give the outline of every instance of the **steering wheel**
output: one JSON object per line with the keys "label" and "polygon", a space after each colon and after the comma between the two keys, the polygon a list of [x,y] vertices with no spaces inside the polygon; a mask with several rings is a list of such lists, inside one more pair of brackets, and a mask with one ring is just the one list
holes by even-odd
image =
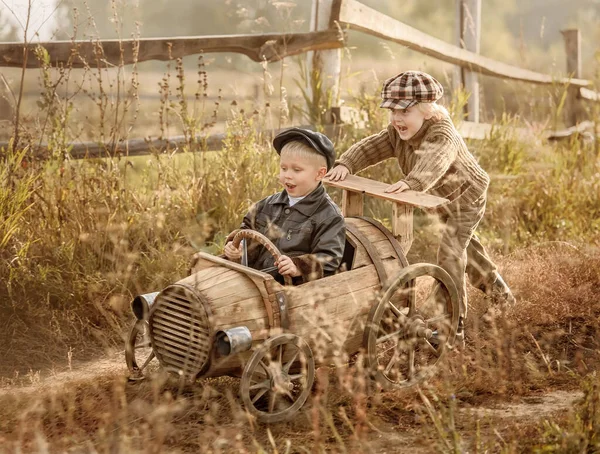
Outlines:
{"label": "steering wheel", "polygon": [[[274,244],[265,236],[259,232],[254,230],[247,229],[243,229],[236,233],[232,241],[234,247],[238,248],[240,244],[242,239],[246,238],[255,240],[267,249],[267,250],[273,257],[277,261],[282,254]],[[292,285],[292,278],[288,275],[283,275],[285,285]]]}

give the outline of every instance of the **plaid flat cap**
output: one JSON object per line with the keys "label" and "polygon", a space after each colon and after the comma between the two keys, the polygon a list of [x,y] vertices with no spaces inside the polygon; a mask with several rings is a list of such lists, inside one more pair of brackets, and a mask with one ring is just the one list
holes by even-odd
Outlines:
{"label": "plaid flat cap", "polygon": [[383,85],[381,95],[383,100],[380,106],[381,108],[400,109],[406,109],[419,103],[427,103],[434,102],[441,98],[443,94],[443,87],[438,81],[429,74],[419,71],[406,71],[386,80]]}

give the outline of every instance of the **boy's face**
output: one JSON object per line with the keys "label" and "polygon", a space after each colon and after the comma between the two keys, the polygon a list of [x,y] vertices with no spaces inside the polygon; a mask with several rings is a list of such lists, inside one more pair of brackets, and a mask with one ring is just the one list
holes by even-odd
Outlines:
{"label": "boy's face", "polygon": [[404,109],[390,109],[390,121],[400,136],[401,140],[407,140],[413,137],[421,128],[426,117],[425,113],[422,112],[417,105]]}
{"label": "boy's face", "polygon": [[280,159],[280,165],[279,180],[287,192],[289,196],[296,197],[302,197],[307,195],[315,189],[323,178],[326,172],[326,167],[320,166],[317,158],[305,156],[301,156],[295,153],[282,152]]}

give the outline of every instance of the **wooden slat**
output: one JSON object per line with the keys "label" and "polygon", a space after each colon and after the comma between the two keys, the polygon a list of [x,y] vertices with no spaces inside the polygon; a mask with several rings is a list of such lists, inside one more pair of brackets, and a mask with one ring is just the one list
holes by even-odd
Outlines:
{"label": "wooden slat", "polygon": [[[75,68],[106,66],[125,65],[152,60],[166,61],[191,55],[206,53],[225,52],[240,53],[257,62],[268,61],[278,61],[285,57],[313,50],[335,49],[343,47],[343,37],[338,30],[333,29],[324,31],[307,33],[218,35],[214,36],[182,37],[148,38],[118,40],[84,41],[57,41],[33,43],[28,44],[27,68],[40,68],[40,62],[32,52],[38,46],[42,46],[48,52],[51,65],[62,65]],[[0,66],[22,68],[24,61],[24,43],[0,43]]]}
{"label": "wooden slat", "polygon": [[259,294],[257,297],[250,299],[246,299],[230,305],[215,307],[211,303],[211,307],[213,319],[212,320],[213,324],[219,324],[231,321],[243,325],[242,321],[253,319],[260,319],[267,318],[267,315],[262,298]]}
{"label": "wooden slat", "polygon": [[326,185],[352,191],[366,194],[377,198],[418,207],[427,208],[435,208],[448,202],[448,200],[429,194],[413,191],[406,191],[399,193],[385,193],[384,191],[389,185],[389,184],[354,175],[349,175],[342,181],[331,182],[327,177],[323,181]]}
{"label": "wooden slat", "polygon": [[[115,143],[107,142],[108,143],[89,142],[71,143],[67,145],[69,149],[68,156],[73,159],[106,158],[120,155],[131,156],[137,156],[167,152],[172,153],[214,151],[221,150],[228,134],[220,133],[207,136],[201,135],[191,138],[181,135],[166,139],[155,139],[145,138],[139,139],[121,140]],[[46,143],[39,144],[32,144],[30,157],[37,159],[46,159],[50,157],[49,149]],[[339,133],[341,127],[337,125],[325,125],[325,133],[330,137],[336,137]],[[268,130],[258,130],[257,133],[264,133],[274,136],[287,128]],[[314,130],[315,126],[307,125],[300,125],[299,128]],[[9,148],[10,142],[0,142],[0,148]]]}
{"label": "wooden slat", "polygon": [[548,131],[544,133],[544,138],[551,141],[554,140],[558,140],[568,138],[574,135],[583,133],[587,132],[594,133],[594,123],[590,121],[585,121],[564,130],[554,131]]}
{"label": "wooden slat", "polygon": [[582,87],[581,87],[579,91],[579,97],[586,100],[600,102],[600,93],[593,91],[593,90]]}
{"label": "wooden slat", "polygon": [[399,241],[405,255],[407,255],[411,247],[413,240],[413,207],[396,203],[392,206],[392,233]]}
{"label": "wooden slat", "polygon": [[591,81],[580,79],[557,78],[500,62],[460,48],[424,33],[397,20],[364,5],[355,0],[341,0],[338,21],[352,29],[358,30],[378,37],[398,43],[418,52],[431,56],[437,59],[463,67],[475,72],[507,79],[517,80],[540,84],[554,84],[559,83],[582,87],[591,86]]}
{"label": "wooden slat", "polygon": [[342,212],[345,217],[362,216],[364,208],[364,198],[362,192],[356,192],[344,190],[342,196]]}

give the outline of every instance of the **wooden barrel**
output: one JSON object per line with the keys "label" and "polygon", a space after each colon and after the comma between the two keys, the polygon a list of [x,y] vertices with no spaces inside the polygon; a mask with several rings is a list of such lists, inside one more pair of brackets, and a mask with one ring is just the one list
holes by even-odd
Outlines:
{"label": "wooden barrel", "polygon": [[330,362],[332,357],[342,357],[356,353],[361,347],[364,328],[370,308],[377,300],[381,289],[386,280],[393,277],[408,264],[400,245],[386,228],[371,218],[346,218],[347,234],[347,241],[354,250],[353,257],[345,256],[349,261],[349,270],[327,278],[311,282],[292,288],[286,288],[290,326],[290,331],[307,339],[313,350],[317,363]]}
{"label": "wooden barrel", "polygon": [[190,380],[203,376],[238,375],[251,351],[221,357],[216,354],[214,344],[217,332],[239,326],[246,326],[252,335],[252,347],[256,346],[272,335],[285,330],[305,338],[312,347],[317,364],[329,362],[331,358],[356,353],[360,347],[367,315],[383,284],[407,264],[400,246],[387,229],[369,218],[347,218],[347,245],[345,259],[349,270],[295,287],[279,285],[270,275],[200,253],[204,260],[196,263],[191,275],[166,288],[157,296],[150,313],[149,322],[153,347],[156,355],[163,367]]}
{"label": "wooden barrel", "polygon": [[259,282],[254,281],[246,275],[236,270],[215,265],[201,270],[167,287],[157,296],[150,313],[149,322],[153,347],[157,357],[165,369],[181,375],[186,379],[192,380],[199,376],[213,375],[218,368],[220,374],[228,373],[239,367],[241,359],[239,354],[218,359],[213,348],[217,332],[239,326],[246,326],[252,335],[253,343],[263,342],[268,336],[271,326],[268,312],[265,306],[265,291]]}

